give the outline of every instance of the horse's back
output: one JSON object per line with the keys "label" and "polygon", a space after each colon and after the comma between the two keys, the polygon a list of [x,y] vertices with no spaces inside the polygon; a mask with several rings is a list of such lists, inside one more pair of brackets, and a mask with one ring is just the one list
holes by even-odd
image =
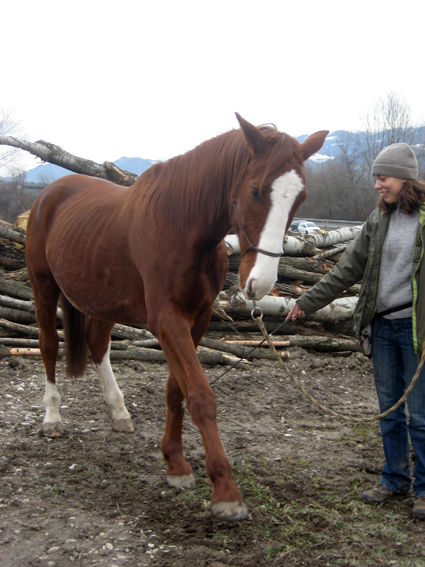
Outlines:
{"label": "horse's back", "polygon": [[41,286],[46,279],[54,280],[61,291],[72,303],[82,311],[105,320],[127,321],[133,316],[138,319],[144,315],[143,307],[137,307],[132,315],[123,303],[142,303],[143,287],[129,255],[128,238],[128,216],[123,208],[127,189],[106,181],[81,175],[71,175],[54,182],[44,189],[33,205],[28,224],[26,256],[30,279],[34,287]]}
{"label": "horse's back", "polygon": [[55,181],[45,187],[35,201],[29,216],[27,234],[30,241],[33,236],[33,232],[37,232],[41,231],[48,233],[49,229],[56,223],[61,215],[70,221],[73,211],[86,209],[91,203],[105,203],[113,195],[117,195],[122,188],[119,186],[102,179],[99,179],[80,174],[74,174],[66,176]]}

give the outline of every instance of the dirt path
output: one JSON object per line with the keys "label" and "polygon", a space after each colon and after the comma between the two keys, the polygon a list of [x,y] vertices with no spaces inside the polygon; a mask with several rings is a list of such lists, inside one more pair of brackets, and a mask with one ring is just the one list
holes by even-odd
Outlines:
{"label": "dirt path", "polygon": [[[288,566],[425,566],[425,524],[410,519],[411,499],[398,500],[376,508],[359,502],[360,491],[378,482],[382,461],[378,425],[352,425],[319,413],[293,386],[274,364],[262,362],[232,370],[215,384],[222,441],[234,468],[234,474],[251,512],[248,520],[238,523],[217,522],[209,514],[210,488],[204,471],[203,452],[198,432],[187,419],[185,426],[185,450],[197,476],[196,488],[179,493],[168,488],[159,447],[165,420],[164,391],[168,368],[163,364],[143,363],[118,363],[113,365],[137,429],[134,435],[112,433],[94,372],[76,381],[61,379],[62,411],[67,431],[64,438],[52,440],[40,436],[43,367],[38,359],[8,359],[0,361],[1,384],[0,459],[0,567],[137,566],[172,566],[176,567],[281,565]],[[332,356],[296,350],[287,364],[313,394],[338,411],[343,400],[347,411],[358,415],[377,411],[369,361],[357,352],[348,356]],[[223,367],[206,369],[210,381],[222,373]]]}

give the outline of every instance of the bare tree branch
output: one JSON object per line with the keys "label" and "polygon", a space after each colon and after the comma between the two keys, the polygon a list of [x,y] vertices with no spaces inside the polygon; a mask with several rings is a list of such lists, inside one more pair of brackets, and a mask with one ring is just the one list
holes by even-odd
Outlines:
{"label": "bare tree branch", "polygon": [[102,164],[83,158],[72,155],[57,145],[41,140],[35,142],[31,142],[11,136],[6,136],[0,135],[0,145],[5,145],[14,147],[28,152],[46,162],[52,163],[74,172],[81,173],[96,177],[103,178],[116,183],[127,186],[131,185],[137,180],[137,175],[120,169],[116,165],[111,162],[106,161]]}
{"label": "bare tree branch", "polygon": [[[15,129],[17,125],[12,119],[9,113],[4,110],[0,110],[0,135],[6,136],[6,135],[11,133]],[[13,163],[16,155],[17,151],[16,149],[9,149],[7,150],[2,150],[0,153],[0,166],[3,167]]]}

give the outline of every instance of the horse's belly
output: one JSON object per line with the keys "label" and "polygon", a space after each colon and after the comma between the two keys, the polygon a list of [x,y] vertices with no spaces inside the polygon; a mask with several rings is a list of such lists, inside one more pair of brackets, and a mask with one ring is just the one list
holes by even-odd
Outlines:
{"label": "horse's belly", "polygon": [[144,303],[143,286],[139,277],[132,273],[111,274],[105,269],[103,273],[93,274],[83,274],[70,278],[68,269],[66,274],[52,272],[61,290],[70,302],[80,311],[97,319],[123,323],[142,323],[146,321],[146,311]]}
{"label": "horse's belly", "polygon": [[90,294],[73,289],[67,290],[63,289],[64,294],[68,299],[77,309],[94,318],[102,320],[129,324],[132,323],[144,323],[146,320],[146,310],[142,300],[136,301],[131,297],[125,295],[121,298],[117,298],[115,295],[102,293],[103,294]]}
{"label": "horse's belly", "polygon": [[96,230],[88,222],[80,224],[82,220],[81,216],[69,218],[66,227],[61,217],[52,225],[46,244],[46,256],[49,268],[61,290],[70,302],[78,309],[86,314],[102,320],[117,322],[137,322],[145,320],[144,293],[142,278],[130,259],[125,235],[110,224],[103,226],[96,225]]}

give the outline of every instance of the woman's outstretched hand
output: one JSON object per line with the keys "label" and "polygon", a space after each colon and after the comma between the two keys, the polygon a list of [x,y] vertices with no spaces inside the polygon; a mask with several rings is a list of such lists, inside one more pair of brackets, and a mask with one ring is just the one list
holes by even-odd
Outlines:
{"label": "woman's outstretched hand", "polygon": [[288,314],[285,320],[285,322],[290,321],[296,321],[296,319],[305,317],[305,313],[295,302],[295,304],[291,309]]}

